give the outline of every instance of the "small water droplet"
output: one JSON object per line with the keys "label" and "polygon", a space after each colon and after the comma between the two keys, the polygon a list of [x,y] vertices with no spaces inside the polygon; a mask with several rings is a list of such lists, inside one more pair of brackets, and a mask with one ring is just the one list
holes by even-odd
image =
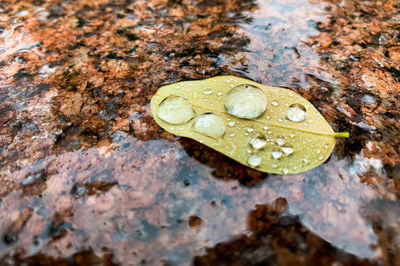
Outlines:
{"label": "small water droplet", "polygon": [[318,160],[321,160],[319,161],[323,160],[324,157],[321,153],[318,157]]}
{"label": "small water droplet", "polygon": [[288,92],[288,96],[292,97],[293,95],[294,97],[294,93],[290,92]]}
{"label": "small water droplet", "polygon": [[275,169],[278,168],[278,164],[274,163],[271,163],[271,167]]}
{"label": "small water droplet", "polygon": [[255,167],[259,165],[260,165],[260,164],[262,160],[261,156],[260,156],[256,154],[253,154],[249,156],[247,161],[249,165]]}
{"label": "small water droplet", "polygon": [[287,167],[283,167],[282,170],[283,174],[288,174],[289,173],[289,169]]}
{"label": "small water droplet", "polygon": [[304,106],[300,104],[294,104],[290,105],[287,111],[286,116],[289,120],[295,122],[299,122],[303,121],[306,117],[306,110]]}
{"label": "small water droplet", "polygon": [[376,100],[374,96],[367,94],[363,95],[361,98],[361,102],[363,102],[365,104],[375,104],[376,102]]}
{"label": "small water droplet", "polygon": [[270,119],[272,117],[270,115],[266,115],[266,119]]}
{"label": "small water droplet", "polygon": [[282,152],[280,151],[272,151],[271,154],[274,159],[278,159],[281,158],[282,154]]}
{"label": "small water droplet", "polygon": [[213,138],[217,138],[222,136],[225,132],[225,125],[224,121],[219,115],[211,113],[207,113],[201,115],[196,118],[193,124],[193,130],[199,133]]}
{"label": "small water droplet", "polygon": [[288,135],[292,138],[295,137],[295,133],[291,132],[293,133],[291,133]]}
{"label": "small water droplet", "polygon": [[250,145],[255,149],[260,149],[264,147],[265,147],[266,143],[267,143],[265,139],[260,137],[254,137],[256,138],[251,138],[249,141]]}
{"label": "small water droplet", "polygon": [[283,119],[282,118],[278,118],[277,121],[279,122],[283,122]]}
{"label": "small water droplet", "polygon": [[230,121],[229,123],[228,121],[228,126],[232,127],[235,126],[235,122],[234,121]]}
{"label": "small water droplet", "polygon": [[321,153],[321,150],[320,149],[316,149],[316,153],[319,154]]}
{"label": "small water droplet", "polygon": [[279,137],[275,139],[275,141],[278,145],[283,146],[281,145],[285,144],[285,140],[283,138]]}
{"label": "small water droplet", "polygon": [[303,158],[301,162],[302,162],[303,165],[305,165],[309,164],[309,160],[307,158]]}
{"label": "small water droplet", "polygon": [[207,95],[211,95],[213,92],[213,90],[211,89],[207,89],[203,91],[203,94]]}
{"label": "small water droplet", "polygon": [[203,101],[206,102],[209,100],[206,98],[204,98]]}
{"label": "small water droplet", "polygon": [[274,99],[271,103],[272,105],[276,107],[277,106],[279,106],[279,103],[275,100]]}
{"label": "small water droplet", "polygon": [[234,137],[236,135],[234,133],[230,133],[229,135],[230,137]]}
{"label": "small water droplet", "polygon": [[217,96],[218,94],[218,96],[222,96],[222,92],[218,92]]}
{"label": "small water droplet", "polygon": [[268,127],[267,125],[263,127],[264,130],[268,130],[269,129],[269,125]]}
{"label": "small water droplet", "polygon": [[254,128],[248,127],[247,126],[246,131],[250,133],[254,131]]}
{"label": "small water droplet", "polygon": [[282,146],[282,150],[285,154],[289,155],[293,153],[294,151],[293,147],[289,144],[285,145],[283,148]]}
{"label": "small water droplet", "polygon": [[169,96],[160,103],[157,114],[159,118],[170,124],[185,124],[193,118],[195,114],[191,104],[188,100],[182,97],[176,96]]}
{"label": "small water droplet", "polygon": [[259,117],[266,110],[267,104],[265,93],[259,88],[255,86],[246,84],[242,84],[233,88],[227,93],[224,103],[225,110],[230,114],[239,118],[252,119]]}
{"label": "small water droplet", "polygon": [[325,143],[324,146],[325,149],[328,149],[329,147],[329,145]]}

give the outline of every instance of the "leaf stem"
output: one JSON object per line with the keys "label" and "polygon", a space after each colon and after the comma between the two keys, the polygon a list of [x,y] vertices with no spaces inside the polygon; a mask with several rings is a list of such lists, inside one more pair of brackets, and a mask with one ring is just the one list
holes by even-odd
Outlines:
{"label": "leaf stem", "polygon": [[349,138],[350,134],[349,136],[349,132],[335,132],[334,135],[335,138]]}

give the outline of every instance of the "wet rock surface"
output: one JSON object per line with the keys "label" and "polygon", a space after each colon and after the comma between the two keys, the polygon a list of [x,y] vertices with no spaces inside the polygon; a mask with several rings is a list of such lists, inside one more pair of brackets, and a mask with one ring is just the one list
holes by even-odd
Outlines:
{"label": "wet rock surface", "polygon": [[[220,264],[255,265],[267,261],[272,264],[367,265],[400,265],[400,202],[400,110],[400,38],[399,33],[400,7],[397,1],[261,1],[108,1],[12,1],[0,2],[0,260],[2,265],[28,264],[59,265],[121,264],[176,265],[216,265]],[[350,131],[350,140],[339,140],[332,155],[326,163],[305,173],[293,175],[268,175],[246,167],[194,141],[173,136],[155,125],[148,102],[160,86],[180,81],[206,78],[222,74],[241,76],[269,85],[289,88],[313,103],[336,131]]]}

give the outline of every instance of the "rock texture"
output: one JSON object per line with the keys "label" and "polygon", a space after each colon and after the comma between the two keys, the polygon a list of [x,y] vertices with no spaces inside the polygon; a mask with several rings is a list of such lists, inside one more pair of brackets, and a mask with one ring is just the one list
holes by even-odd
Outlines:
{"label": "rock texture", "polygon": [[[93,264],[120,265],[223,265],[289,264],[304,265],[400,265],[400,33],[400,6],[397,0],[342,0],[226,1],[190,0],[89,0],[70,1],[10,0],[0,4],[0,265],[88,265]],[[149,110],[149,100],[160,86],[178,81],[206,78],[223,74],[237,75],[270,85],[290,88],[313,103],[337,131],[350,131],[351,139],[339,140],[331,158],[319,167],[299,175],[267,175],[245,167],[193,141],[168,134],[156,125]]]}

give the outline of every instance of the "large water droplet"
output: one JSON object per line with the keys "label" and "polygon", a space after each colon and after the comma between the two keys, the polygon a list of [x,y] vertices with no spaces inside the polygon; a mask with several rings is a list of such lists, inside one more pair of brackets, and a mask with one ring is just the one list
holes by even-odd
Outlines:
{"label": "large water droplet", "polygon": [[224,103],[225,110],[230,114],[239,118],[252,119],[256,118],[263,114],[266,108],[267,104],[266,97],[263,91],[259,88],[255,86],[251,85],[242,84],[231,89],[227,94]]}
{"label": "large water droplet", "polygon": [[287,111],[286,116],[290,121],[296,122],[300,122],[304,120],[306,116],[306,110],[304,106],[300,104],[294,104],[290,105]]}
{"label": "large water droplet", "polygon": [[222,136],[225,132],[225,125],[224,121],[219,115],[211,113],[207,113],[201,115],[196,118],[193,124],[193,130],[199,133],[213,138],[217,138]]}
{"label": "large water droplet", "polygon": [[254,137],[256,138],[251,138],[249,141],[250,145],[255,149],[260,149],[264,147],[267,143],[267,142],[264,138],[260,137]]}
{"label": "large water droplet", "polygon": [[293,147],[289,144],[285,145],[285,146],[281,148],[283,152],[287,155],[289,155],[293,153],[294,151]]}
{"label": "large water droplet", "polygon": [[249,165],[253,166],[254,167],[259,166],[262,160],[262,159],[259,155],[255,154],[253,154],[249,156],[247,161]]}
{"label": "large water droplet", "polygon": [[271,154],[274,159],[278,159],[281,158],[282,154],[282,152],[280,151],[272,151],[272,153]]}
{"label": "large water droplet", "polygon": [[182,97],[176,96],[169,96],[163,100],[160,104],[158,110],[158,117],[166,122],[170,124],[184,124],[191,120],[195,115],[194,111],[190,102],[186,99]]}

